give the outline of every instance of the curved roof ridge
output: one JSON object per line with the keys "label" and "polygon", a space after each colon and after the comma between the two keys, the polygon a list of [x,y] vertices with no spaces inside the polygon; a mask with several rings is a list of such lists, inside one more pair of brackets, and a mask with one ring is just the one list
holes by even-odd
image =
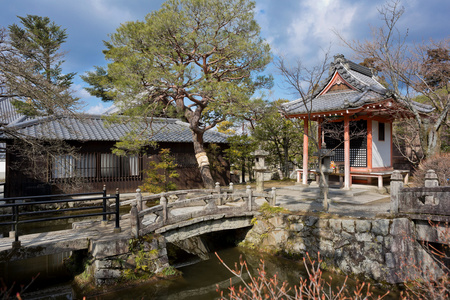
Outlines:
{"label": "curved roof ridge", "polygon": [[[355,87],[355,88],[363,90],[365,86],[366,87],[370,85],[361,79],[357,77],[352,74],[351,70],[347,69],[347,68],[346,64],[340,63],[340,65],[344,68],[345,72],[345,74],[348,74],[351,78],[355,79],[353,80],[347,80],[343,75],[344,74],[338,73],[351,84]],[[354,83],[356,79],[357,82],[359,83],[358,86],[354,86],[353,81]],[[364,87],[359,86],[359,84],[362,84],[363,86]]]}

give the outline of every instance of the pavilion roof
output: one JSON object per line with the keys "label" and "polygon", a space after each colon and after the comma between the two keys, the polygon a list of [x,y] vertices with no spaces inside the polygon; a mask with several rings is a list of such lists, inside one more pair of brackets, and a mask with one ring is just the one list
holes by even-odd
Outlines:
{"label": "pavilion roof", "polygon": [[[393,93],[382,85],[378,80],[374,71],[366,67],[357,64],[348,60],[342,55],[336,55],[333,62],[330,65],[329,75],[327,79],[323,81],[319,87],[313,95],[305,100],[301,98],[287,103],[282,104],[282,108],[288,116],[302,115],[310,113],[328,113],[337,111],[358,109],[366,105],[380,102],[388,99],[392,99],[404,105],[403,101],[397,99]],[[433,110],[432,106],[418,103],[413,103],[419,112],[428,113]]]}

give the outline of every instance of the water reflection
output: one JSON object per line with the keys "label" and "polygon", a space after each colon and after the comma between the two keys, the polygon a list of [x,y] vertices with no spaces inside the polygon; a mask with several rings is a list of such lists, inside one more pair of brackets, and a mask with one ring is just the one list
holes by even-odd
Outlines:
{"label": "water reflection", "polygon": [[[193,260],[183,265],[179,265],[178,269],[184,274],[180,277],[168,280],[161,280],[105,294],[99,294],[86,299],[112,300],[123,299],[153,299],[160,300],[164,299],[175,300],[207,300],[219,298],[220,294],[217,290],[217,285],[226,294],[231,282],[234,286],[240,283],[238,278],[233,278],[232,274],[222,265],[215,255],[211,255],[211,259],[205,261]],[[229,267],[234,268],[235,263],[239,263],[240,255],[247,263],[251,274],[255,276],[262,259],[269,277],[276,273],[280,281],[287,281],[291,287],[298,285],[300,277],[307,275],[302,261],[295,261],[273,256],[242,248],[235,247],[217,251],[220,257]],[[67,255],[67,253],[58,258],[41,257],[29,260],[21,266],[8,266],[8,271],[25,278],[31,278],[25,276],[34,276],[33,269],[47,270],[45,275],[47,288],[41,288],[46,284],[38,283],[24,299],[83,299],[83,295],[77,295],[73,293],[70,285],[58,285],[54,282],[64,278],[62,274],[55,266],[51,266],[52,262],[62,261]],[[333,274],[333,283],[341,285],[344,277]],[[391,294],[387,299],[398,299],[398,295]],[[328,274],[324,274],[324,278],[328,279]],[[24,269],[28,272],[24,277]],[[4,270],[4,266],[0,266]]]}
{"label": "water reflection", "polygon": [[[207,300],[219,298],[220,294],[217,290],[217,284],[226,296],[231,279],[232,285],[237,285],[240,283],[238,278],[233,277],[231,273],[225,268],[215,256],[211,255],[211,259],[206,261],[202,261],[178,269],[183,272],[183,277],[171,280],[164,280],[130,289],[94,297],[100,299],[106,300],[113,299],[155,299],[160,300],[164,299],[173,300]],[[288,281],[290,288],[299,284],[299,280],[301,276],[307,276],[306,271],[301,261],[294,261],[249,250],[236,247],[229,249],[218,251],[219,255],[227,265],[234,269],[235,262],[239,263],[240,255],[247,262],[251,275],[255,276],[260,265],[261,259],[264,260],[266,271],[270,277],[276,273],[280,281]],[[345,277],[333,274],[333,284],[341,285]],[[398,299],[398,294],[390,294],[386,299]],[[384,295],[384,291],[380,290],[374,293]],[[325,273],[323,278],[328,279],[330,274]],[[355,284],[352,280],[348,280],[349,285]]]}
{"label": "water reflection", "polygon": [[[72,299],[72,289],[70,284],[71,276],[62,262],[71,255],[71,252],[64,252],[58,254],[36,257],[28,259],[4,263],[0,263],[0,278],[3,284],[9,288],[13,287],[13,294],[20,291],[22,286],[26,286],[32,283],[23,295],[23,299]],[[66,284],[61,285],[62,282]]]}

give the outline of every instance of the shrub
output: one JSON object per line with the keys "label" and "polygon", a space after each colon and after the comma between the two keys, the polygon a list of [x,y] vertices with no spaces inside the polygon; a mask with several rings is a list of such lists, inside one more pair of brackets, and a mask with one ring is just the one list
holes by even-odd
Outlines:
{"label": "shrub", "polygon": [[[308,274],[308,278],[300,278],[299,285],[292,288],[288,286],[287,282],[280,282],[275,274],[272,278],[266,273],[263,260],[256,276],[251,276],[246,262],[241,259],[240,264],[235,264],[235,268],[233,269],[226,265],[220,257],[216,254],[219,260],[232,274],[240,279],[241,283],[240,287],[230,286],[227,292],[221,291],[220,300],[233,299],[270,299],[274,300],[281,299],[285,300],[316,299],[342,300],[347,299],[383,299],[389,292],[381,296],[375,297],[372,292],[372,288],[370,284],[362,283],[357,285],[355,289],[350,289],[347,283],[347,277],[340,287],[331,285],[332,278],[328,281],[323,278],[323,274],[320,268],[322,261],[319,253],[317,262],[312,260],[308,254],[303,258],[303,262],[306,268]],[[247,277],[251,278],[249,282],[243,279]]]}
{"label": "shrub", "polygon": [[438,155],[423,161],[415,171],[413,181],[416,185],[420,186],[424,186],[425,176],[426,172],[431,169],[435,171],[437,175],[440,186],[446,186],[450,185],[450,153],[446,153],[444,154]]}
{"label": "shrub", "polygon": [[175,162],[175,158],[170,154],[170,149],[162,148],[159,153],[160,162],[154,161],[150,162],[149,168],[143,171],[144,175],[143,185],[139,186],[142,191],[156,193],[165,192],[178,189],[176,185],[171,179],[180,177],[176,170],[177,166]]}

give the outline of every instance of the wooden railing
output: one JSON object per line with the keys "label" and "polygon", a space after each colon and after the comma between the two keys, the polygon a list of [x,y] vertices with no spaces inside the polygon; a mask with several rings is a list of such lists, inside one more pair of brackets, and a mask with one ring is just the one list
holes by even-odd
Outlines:
{"label": "wooden railing", "polygon": [[[11,226],[11,230],[10,235],[14,233],[14,238],[13,247],[20,247],[19,234],[19,225],[27,223],[45,222],[57,220],[77,218],[90,218],[96,216],[102,216],[103,222],[107,222],[107,215],[115,215],[115,227],[114,232],[120,232],[120,219],[119,210],[120,196],[117,188],[115,195],[107,196],[106,191],[106,186],[102,192],[51,195],[8,198],[2,199],[3,204],[0,204],[0,210],[4,212],[0,216],[0,226]],[[109,210],[109,200],[114,200],[116,209],[113,211]],[[46,205],[55,206],[59,206],[55,209],[47,208]],[[59,207],[69,203],[75,204],[65,207],[61,208]],[[67,216],[65,212],[78,212]],[[90,202],[94,205],[85,205],[86,202]],[[91,212],[96,209],[102,211],[96,212]],[[87,210],[91,211],[87,213],[81,213]],[[38,207],[40,209],[32,209]]]}
{"label": "wooden railing", "polygon": [[[216,215],[220,214],[226,217],[230,217],[256,211],[259,207],[255,201],[256,198],[264,198],[270,205],[274,206],[276,202],[276,189],[272,187],[272,191],[268,193],[257,193],[248,186],[243,190],[235,191],[232,184],[227,188],[221,188],[217,182],[215,189],[207,189],[183,190],[158,194],[157,195],[143,196],[138,189],[135,199],[122,202],[121,205],[131,204],[132,206],[129,217],[133,236],[138,237],[154,231],[164,226],[174,224],[191,219],[211,215]],[[159,205],[148,208],[144,202],[155,199],[159,199]],[[174,214],[175,210],[186,208],[186,211],[180,214]],[[169,202],[170,197],[176,198],[174,202]],[[191,198],[186,198],[190,195],[197,195]]]}

